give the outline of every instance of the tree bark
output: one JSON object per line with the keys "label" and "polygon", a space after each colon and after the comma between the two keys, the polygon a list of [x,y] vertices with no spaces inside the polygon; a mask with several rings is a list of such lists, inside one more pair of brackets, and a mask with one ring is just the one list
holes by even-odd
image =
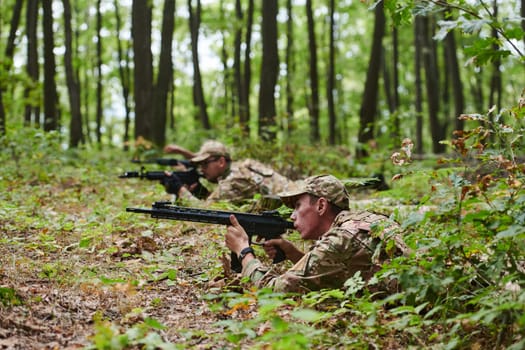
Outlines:
{"label": "tree bark", "polygon": [[125,115],[124,124],[123,149],[125,151],[129,150],[129,138],[130,116],[129,95],[131,87],[130,82],[129,53],[129,45],[125,55],[123,54],[122,41],[120,36],[121,24],[121,19],[119,5],[118,6],[119,0],[114,0],[115,15],[116,23],[117,52],[119,63],[118,65],[119,69],[119,76],[121,81]]}
{"label": "tree bark", "polygon": [[207,106],[205,101],[199,62],[198,47],[198,41],[201,16],[201,4],[200,0],[197,0],[197,4],[195,12],[193,11],[192,0],[188,0],[189,22],[191,37],[192,58],[194,73],[193,96],[196,115],[196,119],[200,120],[202,127],[207,130],[211,129],[209,118],[207,112]]}
{"label": "tree bark", "polygon": [[164,147],[166,140],[166,127],[167,115],[168,95],[173,79],[172,46],[174,27],[175,0],[165,0],[163,12],[162,30],[161,37],[161,48],[158,71],[157,82],[154,92],[153,121],[152,119],[153,131],[152,129],[153,142],[160,147]]}
{"label": "tree bark", "polygon": [[336,130],[337,130],[335,109],[334,105],[335,103],[334,99],[335,81],[335,45],[334,38],[335,24],[334,20],[335,4],[335,0],[330,0],[329,9],[329,19],[330,23],[329,32],[329,58],[328,71],[327,94],[327,98],[329,121],[329,134],[328,141],[330,145],[334,145],[336,142]]}
{"label": "tree bark", "polygon": [[262,140],[267,141],[274,140],[276,135],[276,110],[274,93],[278,75],[278,66],[279,62],[277,44],[277,22],[276,18],[278,9],[277,0],[265,0],[262,5],[262,63],[260,81],[259,104],[259,124],[258,133]]}
{"label": "tree bark", "polygon": [[312,4],[312,0],[306,0],[306,9],[307,19],[308,35],[309,57],[309,71],[311,96],[308,107],[310,115],[310,138],[312,142],[318,142],[320,138],[319,125],[319,87],[317,65],[317,47],[315,33],[315,24],[313,16]]}
{"label": "tree bark", "polygon": [[[19,25],[23,3],[23,0],[17,0],[14,7],[12,16],[11,21],[10,29],[5,51],[5,58],[7,59],[7,63],[2,68],[10,72],[11,64],[14,54],[14,52],[16,33]],[[5,107],[3,101],[3,88],[0,83],[0,136],[5,135],[6,131],[6,116]]]}
{"label": "tree bark", "polygon": [[287,36],[287,43],[285,56],[286,68],[286,122],[287,132],[289,136],[293,128],[294,102],[293,83],[293,79],[295,71],[294,60],[294,49],[293,51],[294,44],[293,37],[294,39],[293,26],[293,11],[292,0],[287,0],[287,5],[286,5],[288,17],[286,28]]}
{"label": "tree bark", "polygon": [[454,124],[455,130],[463,130],[464,125],[464,121],[458,117],[464,112],[464,104],[463,85],[461,79],[461,73],[457,56],[457,50],[454,32],[450,31],[445,38],[446,67],[447,66],[445,71],[448,73],[452,89],[454,105]]}
{"label": "tree bark", "polygon": [[151,38],[151,25],[152,15],[151,2],[147,0],[133,0],[132,9],[132,30],[134,58],[134,88],[135,110],[135,139],[142,137],[151,141],[151,102],[153,78],[152,65]]}
{"label": "tree bark", "polygon": [[73,64],[73,45],[72,41],[71,14],[71,6],[69,0],[63,0],[64,14],[65,47],[64,61],[70,108],[71,115],[70,120],[70,131],[69,146],[72,148],[76,148],[80,143],[84,142],[82,130],[82,120],[80,94],[80,87]]}
{"label": "tree bark", "polygon": [[374,126],[377,108],[377,102],[382,50],[382,40],[384,35],[385,25],[385,17],[383,9],[383,3],[379,2],[374,11],[375,17],[372,46],[365,84],[363,98],[359,114],[360,116],[360,124],[358,134],[358,145],[356,151],[356,158],[360,159],[368,156],[369,153],[364,146],[374,138]]}
{"label": "tree bark", "polygon": [[415,153],[419,155],[423,155],[423,104],[422,81],[421,73],[422,69],[422,61],[423,41],[422,34],[423,18],[419,16],[416,16],[414,22],[414,37],[415,55],[414,59],[415,79],[415,101],[416,121],[416,128],[415,132],[416,136],[415,147]]}
{"label": "tree bark", "polygon": [[44,130],[47,131],[58,130],[59,126],[59,121],[57,105],[58,97],[55,78],[56,70],[56,65],[54,53],[54,34],[53,25],[52,0],[42,0],[43,7],[44,57]]}
{"label": "tree bark", "polygon": [[38,24],[38,0],[27,0],[26,19],[27,52],[27,59],[26,72],[31,82],[30,86],[26,87],[24,91],[25,106],[24,111],[24,122],[26,126],[33,124],[38,128],[40,124],[39,116],[40,114],[40,101],[30,97],[37,87],[39,79],[38,50],[37,28]]}
{"label": "tree bark", "polygon": [[251,77],[251,52],[252,32],[254,12],[254,0],[249,0],[248,3],[246,27],[245,42],[244,63],[241,94],[241,105],[242,103],[241,115],[245,123],[245,133],[249,135],[250,131],[250,122],[251,118],[250,105]]}

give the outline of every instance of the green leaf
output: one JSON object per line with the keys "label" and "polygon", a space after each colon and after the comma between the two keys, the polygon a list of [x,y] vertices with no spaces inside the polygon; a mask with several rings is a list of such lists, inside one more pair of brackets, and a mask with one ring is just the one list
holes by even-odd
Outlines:
{"label": "green leaf", "polygon": [[507,229],[500,232],[496,235],[496,240],[507,238],[511,238],[521,234],[525,232],[525,227],[521,225],[516,225],[514,224],[507,228]]}
{"label": "green leaf", "polygon": [[162,330],[168,328],[155,319],[148,317],[147,316],[143,322],[152,328],[160,330]]}
{"label": "green leaf", "polygon": [[309,309],[300,309],[292,311],[292,316],[300,320],[308,322],[316,322],[322,319],[326,315],[323,313],[315,310]]}

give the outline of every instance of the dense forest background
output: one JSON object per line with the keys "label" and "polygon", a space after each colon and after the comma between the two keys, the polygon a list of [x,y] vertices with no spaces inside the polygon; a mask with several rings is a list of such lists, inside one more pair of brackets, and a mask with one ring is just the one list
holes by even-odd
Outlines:
{"label": "dense forest background", "polygon": [[[94,0],[0,0],[0,288],[0,349],[204,349],[227,348],[282,349],[525,349],[525,1],[424,0],[341,1],[327,0],[185,0]],[[175,142],[195,151],[206,138],[217,138],[233,148],[235,157],[261,159],[291,178],[330,172],[348,183],[381,170],[387,183],[383,189],[349,186],[351,207],[382,213],[399,222],[411,254],[388,257],[367,287],[357,273],[341,289],[315,291],[297,296],[255,288],[230,272],[224,240],[225,226],[154,219],[125,211],[129,207],[149,207],[153,201],[174,200],[158,182],[117,178],[120,174],[140,165],[130,163],[132,156],[161,154],[163,144]],[[374,286],[384,280],[397,281],[399,289],[384,297],[374,293]],[[247,212],[258,199],[257,195],[241,208],[226,202],[213,203],[214,208]],[[307,249],[297,232],[287,232],[285,237]],[[383,236],[381,245],[390,253],[395,240]],[[287,261],[274,269],[285,272],[291,265]],[[281,206],[278,212],[287,218],[290,210]],[[261,247],[255,246],[259,258],[266,258]]]}
{"label": "dense forest background", "polygon": [[76,147],[88,145],[125,147],[141,137],[158,146],[175,141],[196,149],[204,138],[228,134],[232,142],[250,139],[286,143],[345,145],[358,157],[366,156],[374,149],[395,149],[406,136],[415,141],[415,153],[444,153],[447,146],[442,142],[464,126],[458,116],[464,113],[492,113],[517,102],[525,85],[523,1],[368,1],[255,1],[251,0],[189,1],[71,1],[3,0],[0,21],[0,135],[22,125],[58,132],[65,145]]}

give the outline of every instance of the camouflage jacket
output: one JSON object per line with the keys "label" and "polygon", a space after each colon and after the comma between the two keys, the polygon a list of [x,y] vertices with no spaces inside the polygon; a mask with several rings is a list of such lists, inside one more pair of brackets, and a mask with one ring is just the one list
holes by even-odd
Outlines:
{"label": "camouflage jacket", "polygon": [[[251,199],[256,194],[266,195],[270,194],[274,195],[284,190],[290,180],[284,176],[278,173],[268,166],[258,161],[250,159],[247,159],[242,161],[232,162],[230,169],[222,178],[220,178],[207,198],[208,201],[228,200],[235,204],[241,204],[243,200]],[[198,199],[185,196],[184,200],[189,200],[193,202],[198,201]]]}
{"label": "camouflage jacket", "polygon": [[399,225],[389,220],[386,216],[363,211],[343,211],[335,219],[330,229],[324,234],[312,245],[307,253],[295,265],[282,275],[276,275],[271,269],[265,268],[258,259],[251,260],[243,269],[242,275],[247,276],[259,287],[273,287],[275,291],[290,292],[303,292],[328,288],[342,288],[345,281],[359,271],[364,280],[368,280],[378,269],[379,260],[375,258],[376,248],[381,239],[370,234],[371,225],[381,222],[385,222],[384,230],[388,230]]}

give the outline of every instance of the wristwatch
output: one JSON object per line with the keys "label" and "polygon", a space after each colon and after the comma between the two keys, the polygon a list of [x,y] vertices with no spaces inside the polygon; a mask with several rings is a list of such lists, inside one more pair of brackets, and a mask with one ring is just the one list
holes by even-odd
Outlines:
{"label": "wristwatch", "polygon": [[250,253],[254,255],[255,257],[255,253],[254,251],[251,247],[247,247],[243,249],[242,249],[238,257],[239,262],[242,263],[242,261],[246,255]]}

